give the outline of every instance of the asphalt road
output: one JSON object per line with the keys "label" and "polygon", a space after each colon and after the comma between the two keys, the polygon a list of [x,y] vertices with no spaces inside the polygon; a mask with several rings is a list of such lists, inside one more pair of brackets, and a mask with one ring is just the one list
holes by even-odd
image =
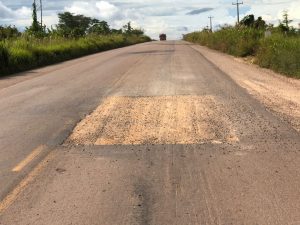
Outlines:
{"label": "asphalt road", "polygon": [[[29,155],[35,149],[42,145],[47,145],[47,148],[61,144],[71,131],[78,121],[91,112],[98,104],[103,96],[107,95],[114,86],[117,81],[122,78],[127,71],[131,69],[133,65],[143,58],[143,54],[135,54],[137,50],[149,49],[149,45],[140,45],[142,46],[121,49],[91,56],[49,67],[40,70],[36,70],[26,73],[20,78],[3,79],[4,84],[1,88],[0,93],[0,150],[0,186],[1,188],[0,195],[2,199],[12,187],[19,182],[20,177],[24,176],[28,171],[16,173],[12,171],[15,167]],[[25,80],[28,75],[31,79]],[[28,164],[29,171],[32,167]]]}
{"label": "asphalt road", "polygon": [[165,225],[170,224],[233,224],[300,225],[300,134],[289,124],[271,112],[201,54],[186,43],[169,41],[147,43],[94,55],[26,73],[22,76],[0,81],[0,196],[2,200],[0,207],[0,225],[35,224],[63,225],[68,224],[88,225],[119,224]]}

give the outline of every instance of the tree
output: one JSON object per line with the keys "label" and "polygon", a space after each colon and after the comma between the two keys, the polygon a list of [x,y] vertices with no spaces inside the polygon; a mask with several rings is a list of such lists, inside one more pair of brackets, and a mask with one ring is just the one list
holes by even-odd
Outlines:
{"label": "tree", "polygon": [[112,29],[111,32],[113,34],[122,34],[123,33],[122,29]]}
{"label": "tree", "polygon": [[144,30],[140,29],[132,29],[131,33],[135,35],[140,36],[144,35]]}
{"label": "tree", "polygon": [[57,26],[58,34],[59,32],[62,36],[69,37],[77,37],[84,36],[87,32],[91,25],[92,21],[91,17],[86,17],[82,15],[73,15],[72,13],[68,12],[63,12],[65,13],[60,13],[58,14],[59,20],[59,22]]}
{"label": "tree", "polygon": [[106,35],[110,33],[111,33],[110,27],[109,26],[107,22],[105,21],[100,21],[96,19],[92,19],[91,24],[91,25],[88,30],[88,33],[91,34]]}
{"label": "tree", "polygon": [[243,25],[248,27],[252,27],[254,25],[255,19],[253,14],[251,14],[246,16],[240,21],[240,25]]}
{"label": "tree", "polygon": [[283,20],[281,21],[280,22],[279,26],[278,26],[281,31],[284,32],[288,32],[290,31],[290,27],[289,25],[292,21],[293,20],[289,20],[288,16],[288,12],[287,11],[283,11]]}
{"label": "tree", "polygon": [[129,34],[131,34],[133,29],[132,30],[131,22],[128,22],[127,24],[123,26],[124,33]]}
{"label": "tree", "polygon": [[15,26],[0,26],[0,39],[4,39],[16,37],[20,36],[21,34]]}
{"label": "tree", "polygon": [[260,29],[264,29],[268,26],[266,26],[266,22],[261,18],[263,17],[258,17],[256,21],[255,21],[253,25],[255,27],[253,28]]}
{"label": "tree", "polygon": [[283,14],[283,21],[282,22],[285,26],[285,27],[289,28],[289,24],[294,20],[289,20],[288,16],[288,12],[286,11],[284,11]]}
{"label": "tree", "polygon": [[32,20],[31,30],[35,32],[38,32],[40,30],[40,26],[38,21],[37,18],[37,12],[36,3],[34,2],[32,6],[33,8],[32,16],[33,22]]}
{"label": "tree", "polygon": [[261,18],[263,17],[258,17],[256,21],[255,18],[253,14],[251,14],[246,16],[240,21],[240,25],[247,27],[251,27],[257,29],[265,29],[266,27],[266,22]]}
{"label": "tree", "polygon": [[204,32],[211,33],[211,29],[207,26],[203,28],[201,32]]}
{"label": "tree", "polygon": [[135,35],[139,36],[144,35],[144,31],[143,30],[138,28],[134,29],[131,25],[131,22],[128,22],[127,24],[123,26],[123,32],[126,34],[131,35]]}
{"label": "tree", "polygon": [[26,28],[26,32],[32,35],[37,36],[43,36],[45,34],[44,29],[44,27],[38,22],[37,15],[37,9],[35,1],[34,2],[32,5],[32,23],[30,27],[28,28]]}

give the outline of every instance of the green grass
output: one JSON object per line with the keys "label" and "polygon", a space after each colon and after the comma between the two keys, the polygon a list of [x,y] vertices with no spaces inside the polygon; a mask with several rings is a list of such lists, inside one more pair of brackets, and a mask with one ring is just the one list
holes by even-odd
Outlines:
{"label": "green grass", "polygon": [[24,38],[11,39],[0,41],[0,76],[6,75],[31,69],[79,57],[86,55],[117,48],[135,44],[150,41],[149,37],[143,36],[138,36],[113,35],[109,36],[88,36],[80,39],[50,38],[39,39],[33,38]]}
{"label": "green grass", "polygon": [[255,62],[262,67],[269,68],[273,70],[292,77],[300,78],[300,36],[288,36],[281,34],[274,34],[270,37],[266,38],[264,36],[264,31],[252,29],[253,28],[243,28],[227,27],[215,32],[195,32],[186,35],[184,39],[187,41],[200,44],[232,55],[242,57],[251,56],[255,56]]}
{"label": "green grass", "polygon": [[256,54],[256,58],[255,62],[262,67],[269,68],[273,70],[296,78],[300,78],[300,37],[286,37],[282,35],[274,35],[271,37],[262,39],[260,42],[260,47]]}

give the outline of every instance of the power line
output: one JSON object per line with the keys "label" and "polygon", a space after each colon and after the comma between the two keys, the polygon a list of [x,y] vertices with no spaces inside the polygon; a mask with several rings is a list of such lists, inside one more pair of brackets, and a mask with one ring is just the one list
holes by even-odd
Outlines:
{"label": "power line", "polygon": [[212,33],[212,18],[215,18],[211,16],[207,17],[210,19],[210,30]]}
{"label": "power line", "polygon": [[232,5],[236,5],[237,7],[237,21],[239,24],[239,5],[242,5],[243,3],[244,2],[240,2],[237,0],[237,2],[236,3],[232,3]]}

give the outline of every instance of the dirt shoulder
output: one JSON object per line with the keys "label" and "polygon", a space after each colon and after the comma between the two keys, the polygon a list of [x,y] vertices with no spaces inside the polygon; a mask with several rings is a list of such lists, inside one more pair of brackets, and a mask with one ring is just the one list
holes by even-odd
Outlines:
{"label": "dirt shoulder", "polygon": [[270,111],[280,115],[282,119],[288,122],[298,131],[300,131],[300,80],[286,77],[267,69],[264,69],[243,60],[243,59],[234,57],[199,45],[189,45],[194,49],[199,52],[221,70],[227,74],[236,82],[245,89],[253,96],[265,105]]}

